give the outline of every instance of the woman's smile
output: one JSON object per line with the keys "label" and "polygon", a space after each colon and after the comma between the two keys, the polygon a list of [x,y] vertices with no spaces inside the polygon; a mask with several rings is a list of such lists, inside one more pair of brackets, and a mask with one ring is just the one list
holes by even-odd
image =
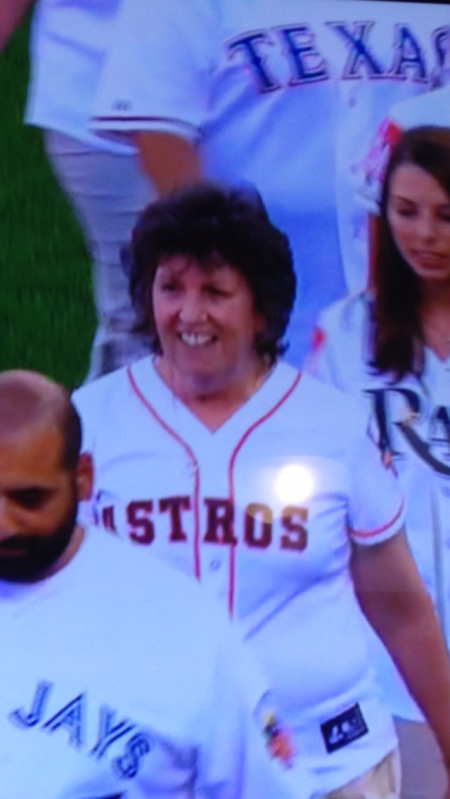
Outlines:
{"label": "woman's smile", "polygon": [[187,256],[179,255],[168,259],[161,263],[157,270],[153,287],[153,313],[162,351],[161,361],[163,368],[170,369],[180,387],[198,381],[203,394],[207,380],[213,393],[222,388],[227,391],[242,380],[242,375],[252,375],[256,369],[260,371],[260,359],[255,350],[255,337],[257,332],[263,328],[264,322],[254,309],[254,297],[246,280],[238,270],[220,260],[206,266]]}

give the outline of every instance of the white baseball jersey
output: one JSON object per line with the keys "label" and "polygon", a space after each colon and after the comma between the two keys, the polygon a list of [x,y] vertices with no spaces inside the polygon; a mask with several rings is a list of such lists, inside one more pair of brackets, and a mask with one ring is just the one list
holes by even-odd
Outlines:
{"label": "white baseball jersey", "polygon": [[429,126],[450,127],[450,84],[419,97],[404,101],[394,105],[386,119],[381,123],[367,154],[360,166],[360,172],[362,179],[358,192],[367,210],[373,214],[378,216],[383,184],[386,170],[393,148],[398,142],[403,132],[409,129],[421,126]]}
{"label": "white baseball jersey", "polygon": [[103,140],[93,134],[89,127],[90,114],[104,59],[112,24],[118,11],[120,0],[38,0],[33,17],[31,37],[31,73],[25,118],[28,123],[44,128],[60,132],[103,150],[121,153],[135,153],[135,148],[129,143],[120,143]]}
{"label": "white baseball jersey", "polygon": [[366,214],[355,198],[356,170],[378,126],[394,103],[428,90],[431,75],[443,58],[442,39],[450,24],[449,7],[440,5],[366,0],[172,0],[156,3],[145,0],[124,0],[95,108],[94,126],[104,131],[164,130],[200,143],[205,175],[232,183],[252,182],[260,190],[272,220],[290,237],[299,284],[296,304],[288,335],[291,344],[287,359],[298,366],[309,348],[311,332],[319,311],[349,288],[354,291],[366,285]]}
{"label": "white baseball jersey", "polygon": [[[336,304],[324,312],[318,322],[315,351],[311,355],[308,368],[314,375],[361,399],[375,423],[375,432],[382,450],[392,454],[394,465],[405,494],[407,505],[406,526],[409,542],[423,579],[434,601],[447,639],[450,644],[449,610],[450,596],[449,570],[450,566],[450,359],[442,362],[431,349],[425,349],[425,370],[421,378],[410,375],[397,382],[392,374],[378,374],[370,366],[371,353],[369,312],[370,301],[367,295],[356,295]],[[379,672],[393,712],[400,717],[419,720],[422,716],[406,689],[390,659],[377,640],[374,644]]]}
{"label": "white baseball jersey", "polygon": [[0,751],[2,794],[6,799],[160,799],[169,796],[179,799],[194,799],[194,785],[205,799],[229,798],[308,799],[311,786],[300,767],[284,772],[278,761],[269,759],[263,732],[264,723],[274,736],[269,697],[264,697],[265,684],[255,671],[221,612],[195,583],[152,557],[137,553],[103,531],[91,530],[73,560],[62,570],[43,582],[24,584],[0,582],[0,630],[3,650],[0,662]]}
{"label": "white baseball jersey", "polygon": [[355,598],[348,566],[352,540],[366,546],[394,535],[402,523],[402,504],[396,480],[382,465],[376,448],[365,433],[365,416],[342,394],[280,362],[263,385],[221,428],[212,433],[177,399],[156,372],[151,356],[76,391],[73,397],[83,420],[84,448],[93,454],[95,469],[95,509],[104,524],[143,547],[147,546],[182,570],[199,578],[228,608],[239,621],[246,641],[259,659],[295,734],[298,748],[319,778],[320,789],[326,792],[343,785],[381,760],[396,745],[390,718],[380,701],[367,655],[359,606]]}

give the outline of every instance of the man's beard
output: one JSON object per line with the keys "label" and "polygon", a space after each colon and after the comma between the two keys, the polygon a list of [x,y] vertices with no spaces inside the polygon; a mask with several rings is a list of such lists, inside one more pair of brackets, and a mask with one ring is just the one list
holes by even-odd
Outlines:
{"label": "man's beard", "polygon": [[22,549],[21,554],[7,556],[0,552],[0,579],[13,582],[29,582],[37,579],[59,559],[69,544],[75,529],[78,508],[76,500],[74,500],[61,524],[49,535],[44,536],[37,534],[20,534],[14,535],[0,544],[2,550],[10,549],[12,553]]}

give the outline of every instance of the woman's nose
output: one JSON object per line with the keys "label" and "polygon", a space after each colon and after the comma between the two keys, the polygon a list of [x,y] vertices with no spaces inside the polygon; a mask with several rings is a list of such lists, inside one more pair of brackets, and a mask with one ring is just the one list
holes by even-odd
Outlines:
{"label": "woman's nose", "polygon": [[204,320],[206,316],[206,311],[202,296],[197,292],[186,292],[180,307],[179,316],[182,321],[188,323],[192,323]]}
{"label": "woman's nose", "polygon": [[416,222],[416,231],[423,239],[430,240],[434,239],[436,235],[436,221],[432,213],[428,212],[423,212],[419,217]]}

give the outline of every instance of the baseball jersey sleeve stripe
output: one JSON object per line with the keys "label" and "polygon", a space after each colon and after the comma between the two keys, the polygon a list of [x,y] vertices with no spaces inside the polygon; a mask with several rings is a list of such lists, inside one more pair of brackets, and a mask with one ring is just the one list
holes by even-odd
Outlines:
{"label": "baseball jersey sleeve stripe", "polygon": [[139,116],[117,115],[109,115],[107,116],[96,116],[92,118],[93,123],[95,123],[95,127],[107,127],[108,123],[120,123],[124,125],[135,125],[135,123],[155,123],[160,130],[160,123],[187,129],[192,133],[193,132],[198,133],[198,127],[180,119],[161,116]]}
{"label": "baseball jersey sleeve stripe", "polygon": [[405,505],[403,498],[398,511],[395,515],[388,523],[370,531],[359,531],[351,530],[351,538],[365,540],[370,539],[376,536],[381,536],[385,533],[389,532],[401,519],[404,513]]}

